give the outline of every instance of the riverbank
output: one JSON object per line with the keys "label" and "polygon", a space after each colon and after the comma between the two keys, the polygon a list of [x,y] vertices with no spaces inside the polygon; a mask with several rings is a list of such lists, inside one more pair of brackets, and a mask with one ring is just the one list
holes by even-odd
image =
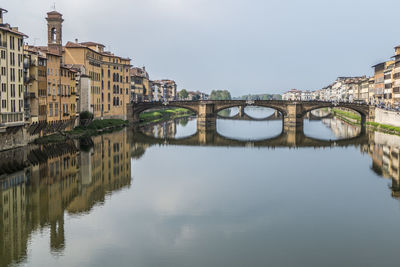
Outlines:
{"label": "riverbank", "polygon": [[[335,115],[344,121],[356,125],[360,125],[361,121],[361,117],[359,115],[352,112],[346,111],[339,109],[332,109]],[[390,134],[399,135],[400,135],[400,127],[393,126],[385,124],[383,124],[375,122],[367,122],[367,127],[375,131],[378,131]]]}
{"label": "riverbank", "polygon": [[87,127],[81,126],[76,126],[73,130],[69,131],[65,131],[38,138],[33,143],[39,144],[43,144],[57,142],[63,142],[70,139],[80,139],[78,138],[93,136],[105,133],[110,133],[121,129],[128,125],[128,121],[119,119],[107,119],[103,120],[95,120],[90,123]]}
{"label": "riverbank", "polygon": [[187,109],[181,108],[169,108],[171,109],[151,110],[153,111],[144,112],[139,115],[140,122],[139,125],[142,126],[151,123],[161,122],[164,121],[169,120],[186,117],[193,116],[194,114],[193,112]]}
{"label": "riverbank", "polygon": [[[70,139],[78,139],[83,137],[87,137],[94,136],[105,133],[110,133],[121,129],[128,126],[128,121],[117,119],[106,119],[102,120],[94,120],[87,127],[81,126],[76,126],[73,130],[60,132],[39,138],[34,141],[35,144],[43,144],[59,142],[63,142]],[[156,123],[169,120],[181,118],[192,116],[194,114],[192,111],[182,108],[170,108],[168,109],[154,110],[140,114],[140,121],[139,125],[142,126],[149,124]]]}

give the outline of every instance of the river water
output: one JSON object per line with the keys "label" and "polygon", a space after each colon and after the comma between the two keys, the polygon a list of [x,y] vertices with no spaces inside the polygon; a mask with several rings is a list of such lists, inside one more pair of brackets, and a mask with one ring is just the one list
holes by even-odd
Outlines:
{"label": "river water", "polygon": [[[400,137],[376,132],[363,137],[359,128],[334,118],[310,119],[305,122],[304,133],[297,143],[281,141],[282,122],[278,119],[260,121],[217,119],[217,130],[205,139],[197,136],[195,119],[184,119],[147,126],[138,132],[131,129],[66,143],[32,147],[2,155],[0,190],[0,266],[339,266],[399,266],[398,248],[400,217],[399,153]],[[254,118],[262,118],[260,109],[245,111]],[[348,143],[339,143],[344,139],[348,139]]]}

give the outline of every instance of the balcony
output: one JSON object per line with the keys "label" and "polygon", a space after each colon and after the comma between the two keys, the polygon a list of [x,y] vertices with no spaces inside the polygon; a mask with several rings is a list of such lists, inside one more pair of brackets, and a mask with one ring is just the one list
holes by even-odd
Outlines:
{"label": "balcony", "polygon": [[0,42],[0,47],[7,48],[7,42],[1,41]]}
{"label": "balcony", "polygon": [[24,76],[24,83],[29,83],[36,80],[36,77],[32,74],[28,76]]}
{"label": "balcony", "polygon": [[36,96],[35,92],[24,92],[24,98],[35,98]]}

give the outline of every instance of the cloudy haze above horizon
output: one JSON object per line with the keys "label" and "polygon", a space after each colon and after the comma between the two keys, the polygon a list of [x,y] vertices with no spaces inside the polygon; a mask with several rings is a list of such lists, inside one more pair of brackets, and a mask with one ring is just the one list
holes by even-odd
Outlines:
{"label": "cloudy haze above horizon", "polygon": [[133,66],[146,66],[151,79],[171,78],[177,82],[179,90],[183,88],[208,92],[214,89],[228,89],[235,96],[251,93],[281,93],[292,88],[303,90],[315,90],[329,84],[339,76],[372,75],[371,66],[388,59],[394,54],[393,47],[400,44],[400,30],[397,19],[400,1],[396,0],[371,1],[367,0],[233,0],[130,0],[67,0],[57,1],[35,0],[15,0],[4,3],[1,7],[8,10],[4,20],[29,36],[28,44],[45,45],[47,41],[46,13],[51,11],[54,2],[57,11],[63,14],[63,43],[77,39],[81,41],[93,41],[105,44],[107,49],[120,56],[131,57]]}

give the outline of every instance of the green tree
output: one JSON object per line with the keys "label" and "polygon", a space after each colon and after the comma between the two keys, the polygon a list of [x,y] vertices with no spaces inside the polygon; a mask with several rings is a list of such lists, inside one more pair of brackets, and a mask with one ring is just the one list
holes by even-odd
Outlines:
{"label": "green tree", "polygon": [[210,99],[213,100],[231,100],[231,95],[229,91],[227,90],[213,90],[210,95]]}
{"label": "green tree", "polygon": [[181,99],[186,99],[188,97],[188,93],[186,89],[182,89],[179,93],[180,94],[178,94]]}

